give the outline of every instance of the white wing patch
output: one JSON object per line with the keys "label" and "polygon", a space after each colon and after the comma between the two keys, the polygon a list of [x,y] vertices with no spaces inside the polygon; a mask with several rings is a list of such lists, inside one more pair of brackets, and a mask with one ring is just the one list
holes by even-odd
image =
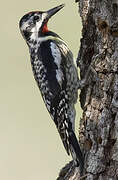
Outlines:
{"label": "white wing patch", "polygon": [[59,49],[56,45],[56,44],[52,42],[51,41],[50,46],[54,60],[54,61],[58,68],[56,71],[56,76],[57,80],[61,87],[63,78],[63,73],[61,69],[61,59],[62,59],[60,50]]}

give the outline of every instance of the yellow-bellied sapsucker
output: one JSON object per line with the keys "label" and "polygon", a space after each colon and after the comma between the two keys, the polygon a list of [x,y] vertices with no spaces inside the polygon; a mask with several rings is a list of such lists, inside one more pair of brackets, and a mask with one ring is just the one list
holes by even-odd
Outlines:
{"label": "yellow-bellied sapsucker", "polygon": [[78,95],[78,83],[79,81],[77,71],[73,61],[73,56],[71,52],[64,41],[55,33],[48,30],[47,25],[49,18],[59,11],[59,10],[65,6],[63,4],[45,12],[39,11],[32,12],[28,13],[22,17],[19,24],[21,32],[29,47],[30,54],[31,58],[31,63],[35,79],[41,92],[42,97],[49,112],[57,128],[62,140],[64,146],[69,156],[70,152],[76,165],[76,166],[80,166],[81,175],[82,174],[84,163],[83,156],[81,150],[74,132],[75,110],[74,106],[77,101]]}

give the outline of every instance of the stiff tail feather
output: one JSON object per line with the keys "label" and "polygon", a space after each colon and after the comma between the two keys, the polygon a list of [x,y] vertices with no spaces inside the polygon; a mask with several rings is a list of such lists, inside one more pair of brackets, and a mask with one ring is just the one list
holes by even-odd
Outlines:
{"label": "stiff tail feather", "polygon": [[80,168],[80,175],[82,176],[83,175],[84,165],[84,158],[82,153],[77,139],[74,132],[73,131],[72,129],[69,133],[69,137],[70,151],[74,161],[77,167],[78,165]]}

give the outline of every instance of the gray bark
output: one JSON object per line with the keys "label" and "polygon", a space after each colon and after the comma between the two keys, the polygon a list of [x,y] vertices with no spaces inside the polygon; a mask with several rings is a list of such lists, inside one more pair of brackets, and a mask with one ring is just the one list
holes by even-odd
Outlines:
{"label": "gray bark", "polygon": [[[81,106],[83,110],[83,114],[82,118],[80,122],[80,128],[79,135],[80,143],[84,153],[85,157],[85,170],[84,174],[86,175],[85,180],[118,180],[118,0],[81,0],[78,2],[79,6],[79,11],[82,21],[83,26],[82,33],[81,46],[78,54],[77,63],[80,69],[80,76],[82,80],[90,67],[91,67],[91,71],[88,79],[88,83],[81,91],[80,98]],[[78,180],[80,176],[74,169],[70,169],[68,177],[65,178],[65,175],[71,167],[71,162],[61,171],[60,176],[58,180],[66,179],[67,180]]]}

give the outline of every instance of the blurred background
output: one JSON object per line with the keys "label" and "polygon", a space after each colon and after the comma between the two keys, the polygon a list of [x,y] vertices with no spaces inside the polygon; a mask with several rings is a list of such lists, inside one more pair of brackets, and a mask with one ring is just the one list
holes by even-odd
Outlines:
{"label": "blurred background", "polygon": [[[1,50],[0,65],[0,136],[0,179],[3,180],[56,180],[60,169],[68,162],[71,160],[67,155],[61,141],[54,124],[51,119],[42,100],[40,93],[34,80],[31,68],[28,48],[19,31],[19,26],[18,24],[20,19],[24,14],[33,10],[47,10],[60,4],[65,2],[66,6],[49,21],[49,28],[61,36],[66,41],[76,58],[78,51],[80,42],[81,30],[81,21],[78,14],[78,5],[72,0],[59,0],[61,1],[53,0],[35,0],[31,1],[27,0],[22,0],[18,1],[14,0],[9,1],[1,0],[0,20],[1,24],[0,29]],[[77,119],[79,119],[81,110],[77,110]]]}

